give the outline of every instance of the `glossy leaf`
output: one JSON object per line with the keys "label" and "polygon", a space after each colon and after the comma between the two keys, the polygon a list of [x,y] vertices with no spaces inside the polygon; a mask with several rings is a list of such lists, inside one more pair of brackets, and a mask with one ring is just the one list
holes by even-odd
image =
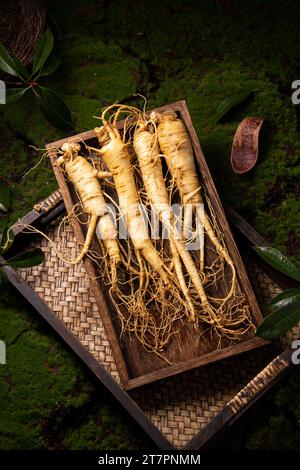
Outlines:
{"label": "glossy leaf", "polygon": [[44,259],[44,255],[43,251],[39,248],[35,248],[37,249],[26,251],[27,252],[22,252],[13,257],[8,260],[7,260],[6,264],[15,268],[25,268],[29,267],[36,266],[43,263]]}
{"label": "glossy leaf", "polygon": [[291,260],[278,250],[274,248],[270,247],[265,247],[253,246],[254,250],[269,264],[276,269],[289,277],[296,280],[300,282],[300,270]]}
{"label": "glossy leaf", "polygon": [[41,70],[38,75],[39,77],[42,76],[46,76],[50,75],[55,72],[60,65],[61,63],[61,58],[56,55],[52,53],[48,58],[46,62]]}
{"label": "glossy leaf", "polygon": [[68,130],[72,129],[71,118],[71,114],[69,109],[60,96],[54,91],[44,87],[39,87],[38,91],[38,98],[41,110],[44,115],[53,126],[59,129],[64,130]]}
{"label": "glossy leaf", "polygon": [[15,64],[16,69],[18,73],[18,76],[23,80],[21,81],[25,81],[29,80],[30,76],[29,72],[19,59],[15,56],[13,56],[13,60]]}
{"label": "glossy leaf", "polygon": [[13,58],[8,52],[2,44],[0,44],[0,69],[9,74],[13,76],[16,76],[23,80],[26,80],[29,76],[27,69],[24,66],[16,57]]}
{"label": "glossy leaf", "polygon": [[0,181],[0,211],[4,212],[8,212],[10,207],[11,199],[11,193],[8,185],[2,181]]}
{"label": "glossy leaf", "polygon": [[14,234],[12,230],[7,226],[6,225],[3,229],[2,233],[0,235],[0,255],[4,254],[12,245],[14,240]]}
{"label": "glossy leaf", "polygon": [[6,90],[6,104],[8,104],[16,101],[22,97],[26,92],[29,88],[29,87],[25,88],[11,88]]}
{"label": "glossy leaf", "polygon": [[216,123],[217,123],[224,119],[229,112],[240,105],[245,102],[245,100],[251,96],[253,92],[252,90],[244,91],[238,92],[226,97],[220,104],[217,110],[216,115]]}
{"label": "glossy leaf", "polygon": [[300,301],[300,288],[292,288],[284,291],[279,294],[273,299],[269,305],[269,307],[272,311],[275,307],[276,310],[276,304],[281,301],[287,299],[291,297],[298,297]]}
{"label": "glossy leaf", "polygon": [[37,42],[34,56],[33,61],[33,74],[34,74],[39,71],[43,67],[53,48],[54,43],[54,39],[52,33],[49,28],[47,31],[40,36],[38,42]]}
{"label": "glossy leaf", "polygon": [[271,339],[276,338],[286,333],[293,327],[299,323],[300,319],[300,299],[297,297],[290,297],[292,298],[285,299],[281,301],[277,304],[277,308],[271,314],[264,318],[264,319],[257,329],[256,331],[256,335],[263,338],[267,339]]}

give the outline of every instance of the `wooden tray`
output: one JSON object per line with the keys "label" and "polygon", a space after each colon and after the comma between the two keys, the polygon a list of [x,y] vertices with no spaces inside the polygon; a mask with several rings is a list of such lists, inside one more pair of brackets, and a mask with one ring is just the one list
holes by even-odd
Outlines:
{"label": "wooden tray", "polygon": [[[209,345],[203,341],[198,341],[199,335],[192,324],[186,320],[184,325],[179,334],[173,337],[165,350],[164,355],[173,364],[168,367],[162,359],[148,353],[143,349],[138,341],[124,334],[120,342],[119,337],[119,321],[99,278],[95,265],[87,256],[84,261],[87,273],[90,279],[97,279],[91,283],[94,294],[113,353],[122,384],[125,389],[130,389],[186,371],[266,344],[265,340],[253,337],[253,332],[247,332],[239,343],[229,344],[221,349],[217,349],[217,338],[211,340]],[[229,227],[218,195],[204,157],[186,105],[184,101],[182,101],[161,107],[157,111],[163,112],[169,110],[178,113],[188,129],[193,148],[201,182],[209,197],[228,250],[233,260],[237,273],[237,290],[245,294],[251,313],[254,324],[258,325],[263,319],[241,258]],[[55,165],[57,154],[53,149],[51,155],[51,160],[58,183],[68,212],[72,211],[73,205],[79,202],[72,185],[66,181],[62,171]],[[94,129],[77,135],[48,144],[47,149],[60,148],[64,142],[83,142],[91,146],[97,146]],[[85,225],[72,217],[72,222],[75,234],[79,243],[83,243],[85,236]],[[205,255],[209,260],[210,254],[209,249]],[[93,249],[97,249],[96,239]],[[122,130],[122,122],[118,127]]]}
{"label": "wooden tray", "polygon": [[[82,262],[75,266],[65,265],[58,259],[50,241],[37,236],[31,237],[22,233],[20,223],[14,229],[16,250],[29,245],[33,247],[41,246],[45,254],[45,262],[37,267],[15,270],[8,266],[2,267],[11,283],[35,309],[41,321],[45,320],[71,350],[122,405],[160,449],[203,449],[220,433],[224,432],[231,423],[236,420],[279,380],[291,365],[291,343],[300,337],[300,325],[296,326],[278,342],[222,361],[126,392],[120,385],[120,379],[106,332]],[[234,211],[226,206],[226,212],[230,221],[250,279],[262,311],[267,312],[266,305],[283,289],[300,286],[299,284],[276,271],[255,254],[252,245],[267,245],[253,228]],[[61,215],[66,212],[60,192],[56,191],[30,211],[22,220],[26,224],[33,224],[47,234],[55,242]],[[64,240],[69,247],[76,244],[73,230],[70,226],[63,233]],[[68,292],[72,293],[72,303],[68,302]]]}

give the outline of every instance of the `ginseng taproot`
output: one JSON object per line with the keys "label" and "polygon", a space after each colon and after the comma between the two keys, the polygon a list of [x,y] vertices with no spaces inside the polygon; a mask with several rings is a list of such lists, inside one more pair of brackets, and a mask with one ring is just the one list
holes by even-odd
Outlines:
{"label": "ginseng taproot", "polygon": [[59,157],[56,164],[63,167],[68,177],[78,194],[84,210],[89,217],[87,232],[85,242],[79,255],[73,260],[68,260],[69,263],[75,264],[82,260],[88,252],[90,248],[92,238],[95,232],[98,221],[98,231],[107,249],[112,265],[120,263],[121,259],[115,226],[108,211],[106,202],[104,198],[99,179],[110,177],[110,173],[98,170],[91,165],[85,157],[78,155],[80,148],[80,144],[64,143],[62,149],[63,155]]}

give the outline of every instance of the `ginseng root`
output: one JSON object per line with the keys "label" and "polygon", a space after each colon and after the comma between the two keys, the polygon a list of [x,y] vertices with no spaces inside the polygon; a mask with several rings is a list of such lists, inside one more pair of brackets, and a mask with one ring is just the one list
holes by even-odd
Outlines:
{"label": "ginseng root", "polygon": [[56,164],[63,167],[69,179],[77,192],[82,204],[84,211],[89,217],[87,232],[85,242],[79,255],[74,259],[67,260],[70,264],[76,264],[82,260],[89,250],[93,236],[96,230],[99,240],[102,240],[107,250],[111,262],[112,270],[122,261],[118,244],[116,228],[107,208],[99,180],[99,178],[112,176],[107,172],[99,171],[90,164],[86,158],[78,155],[80,148],[80,144],[66,143],[62,146],[63,155],[58,158]]}
{"label": "ginseng root", "polygon": [[104,161],[113,177],[118,198],[120,211],[125,221],[128,231],[129,236],[135,249],[139,251],[150,266],[158,273],[165,284],[169,284],[168,274],[168,270],[163,261],[150,240],[148,230],[141,210],[139,197],[135,181],[133,168],[128,150],[128,146],[122,140],[119,132],[116,127],[108,123],[102,114],[103,127],[94,129],[95,130],[102,148],[93,150],[102,155]]}
{"label": "ginseng root", "polygon": [[169,202],[169,197],[165,183],[159,149],[157,141],[157,136],[149,130],[149,124],[142,120],[137,123],[136,130],[134,134],[134,148],[138,161],[146,191],[153,209],[156,210],[163,225],[167,227],[170,239],[170,246],[173,257],[173,261],[175,269],[180,286],[189,306],[191,320],[195,322],[195,311],[184,276],[181,264],[181,259],[184,264],[190,279],[202,300],[203,304],[209,309],[209,304],[199,275],[190,254],[186,248],[185,244],[180,240],[174,225],[174,217]]}
{"label": "ginseng root", "polygon": [[[192,216],[198,205],[203,205],[204,201],[201,190],[201,187],[196,170],[193,151],[188,133],[182,120],[172,112],[161,114],[155,112],[150,115],[150,119],[154,120],[157,123],[156,128],[157,137],[160,149],[166,160],[173,181],[176,185],[179,192],[182,205],[191,204],[193,211],[187,214],[188,220],[184,221],[184,227],[192,227]],[[226,262],[232,272],[230,287],[227,295],[223,298],[205,297],[208,299],[214,314],[211,319],[221,333],[228,335],[232,334],[234,335],[243,334],[248,327],[250,322],[248,309],[245,307],[243,295],[236,296],[236,271],[232,260],[225,246],[223,246],[216,233],[205,210],[201,221],[204,226],[205,232],[215,249],[219,257]],[[200,271],[204,273],[205,266],[204,253],[203,249],[200,255]],[[246,326],[240,328],[240,332],[237,328],[238,324]],[[206,305],[204,299],[200,296],[202,304]]]}
{"label": "ginseng root", "polygon": [[[180,194],[182,205],[185,206],[191,204],[193,209],[204,203],[201,191],[201,187],[196,170],[193,151],[189,136],[185,126],[181,119],[177,117],[175,113],[165,113],[161,115],[155,113],[152,117],[158,121],[157,131],[157,135],[160,148],[165,157],[172,177],[175,182]],[[234,265],[227,251],[222,245],[215,234],[206,212],[204,212],[202,223],[209,238],[219,254],[223,257],[232,270],[232,288],[234,287],[236,276]],[[184,221],[184,226],[189,228],[192,227],[192,213],[188,212],[189,216]],[[204,252],[201,258],[201,265],[199,269],[204,270]]]}

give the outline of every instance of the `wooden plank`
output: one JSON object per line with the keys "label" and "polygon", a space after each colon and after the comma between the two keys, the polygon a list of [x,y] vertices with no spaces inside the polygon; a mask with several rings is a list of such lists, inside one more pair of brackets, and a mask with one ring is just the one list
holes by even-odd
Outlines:
{"label": "wooden plank", "polygon": [[126,385],[126,389],[130,389],[138,387],[154,381],[158,381],[167,377],[173,376],[185,371],[189,370],[221,360],[234,355],[240,354],[259,347],[265,346],[270,344],[270,341],[259,338],[254,338],[247,341],[241,342],[223,349],[217,350],[202,356],[196,357],[187,361],[180,362],[174,365],[169,366],[134,379],[129,380]]}
{"label": "wooden plank", "polygon": [[57,216],[65,210],[64,203],[58,189],[57,189],[46,198],[41,204],[37,204],[33,209],[26,214],[13,225],[12,229],[15,236],[16,236],[24,230],[24,226],[29,225],[33,225],[38,222],[43,221],[42,223],[47,224],[50,220],[54,220]]}
{"label": "wooden plank", "polygon": [[23,230],[25,225],[31,225],[35,223],[41,216],[42,214],[34,209],[33,209],[29,212],[23,217],[15,223],[12,229],[15,236],[17,236]]}
{"label": "wooden plank", "polygon": [[[156,444],[162,449],[169,450],[174,448],[171,444],[160,432],[146,416],[141,409],[136,403],[118,384],[108,372],[104,369],[66,326],[49,308],[48,306],[24,280],[20,276],[14,269],[8,266],[2,266],[1,268],[5,273],[9,281],[20,293],[36,310],[59,335],[62,339],[77,355],[103,384],[124,407],[135,420],[145,431]],[[5,260],[0,256],[0,263]]]}
{"label": "wooden plank", "polygon": [[[199,334],[191,323],[186,321],[185,327],[180,329],[179,333],[172,338],[166,349],[165,356],[172,365],[167,368],[162,358],[146,352],[135,338],[130,338],[126,335],[122,335],[122,343],[118,337],[120,328],[117,316],[112,310],[110,300],[102,288],[99,279],[93,281],[93,289],[101,314],[107,334],[110,339],[113,352],[124,388],[131,388],[156,380],[173,375],[189,368],[193,368],[232,355],[260,346],[262,341],[266,344],[265,340],[249,340],[254,335],[247,333],[243,338],[244,342],[233,345],[228,342],[222,350],[217,350],[217,337],[212,342],[198,341]],[[223,209],[207,166],[187,108],[184,100],[155,109],[160,112],[171,111],[179,112],[189,132],[202,182],[207,189],[220,227],[225,236],[226,243],[237,270],[237,291],[245,294],[252,312],[252,316],[256,325],[260,323],[262,317],[244,267],[227,222]],[[84,142],[93,146],[96,133],[92,130],[47,145],[47,150],[54,149],[50,154],[51,160],[68,212],[70,212],[78,199],[72,186],[67,183],[60,168],[55,166],[56,150],[65,142]],[[76,237],[79,243],[83,243],[85,236],[85,229],[77,219],[71,218]],[[98,275],[95,267],[92,261],[86,257],[84,261],[88,276],[92,279],[96,279]],[[210,262],[211,250],[207,249],[206,257]],[[218,296],[222,296],[226,288],[222,286]],[[122,129],[122,122],[118,122],[118,127]]]}
{"label": "wooden plank", "polygon": [[96,135],[94,130],[89,130],[69,137],[67,138],[60,139],[56,141],[50,143],[46,145],[47,150],[53,150],[54,155],[59,148],[66,142],[72,143],[83,142],[96,138]]}

